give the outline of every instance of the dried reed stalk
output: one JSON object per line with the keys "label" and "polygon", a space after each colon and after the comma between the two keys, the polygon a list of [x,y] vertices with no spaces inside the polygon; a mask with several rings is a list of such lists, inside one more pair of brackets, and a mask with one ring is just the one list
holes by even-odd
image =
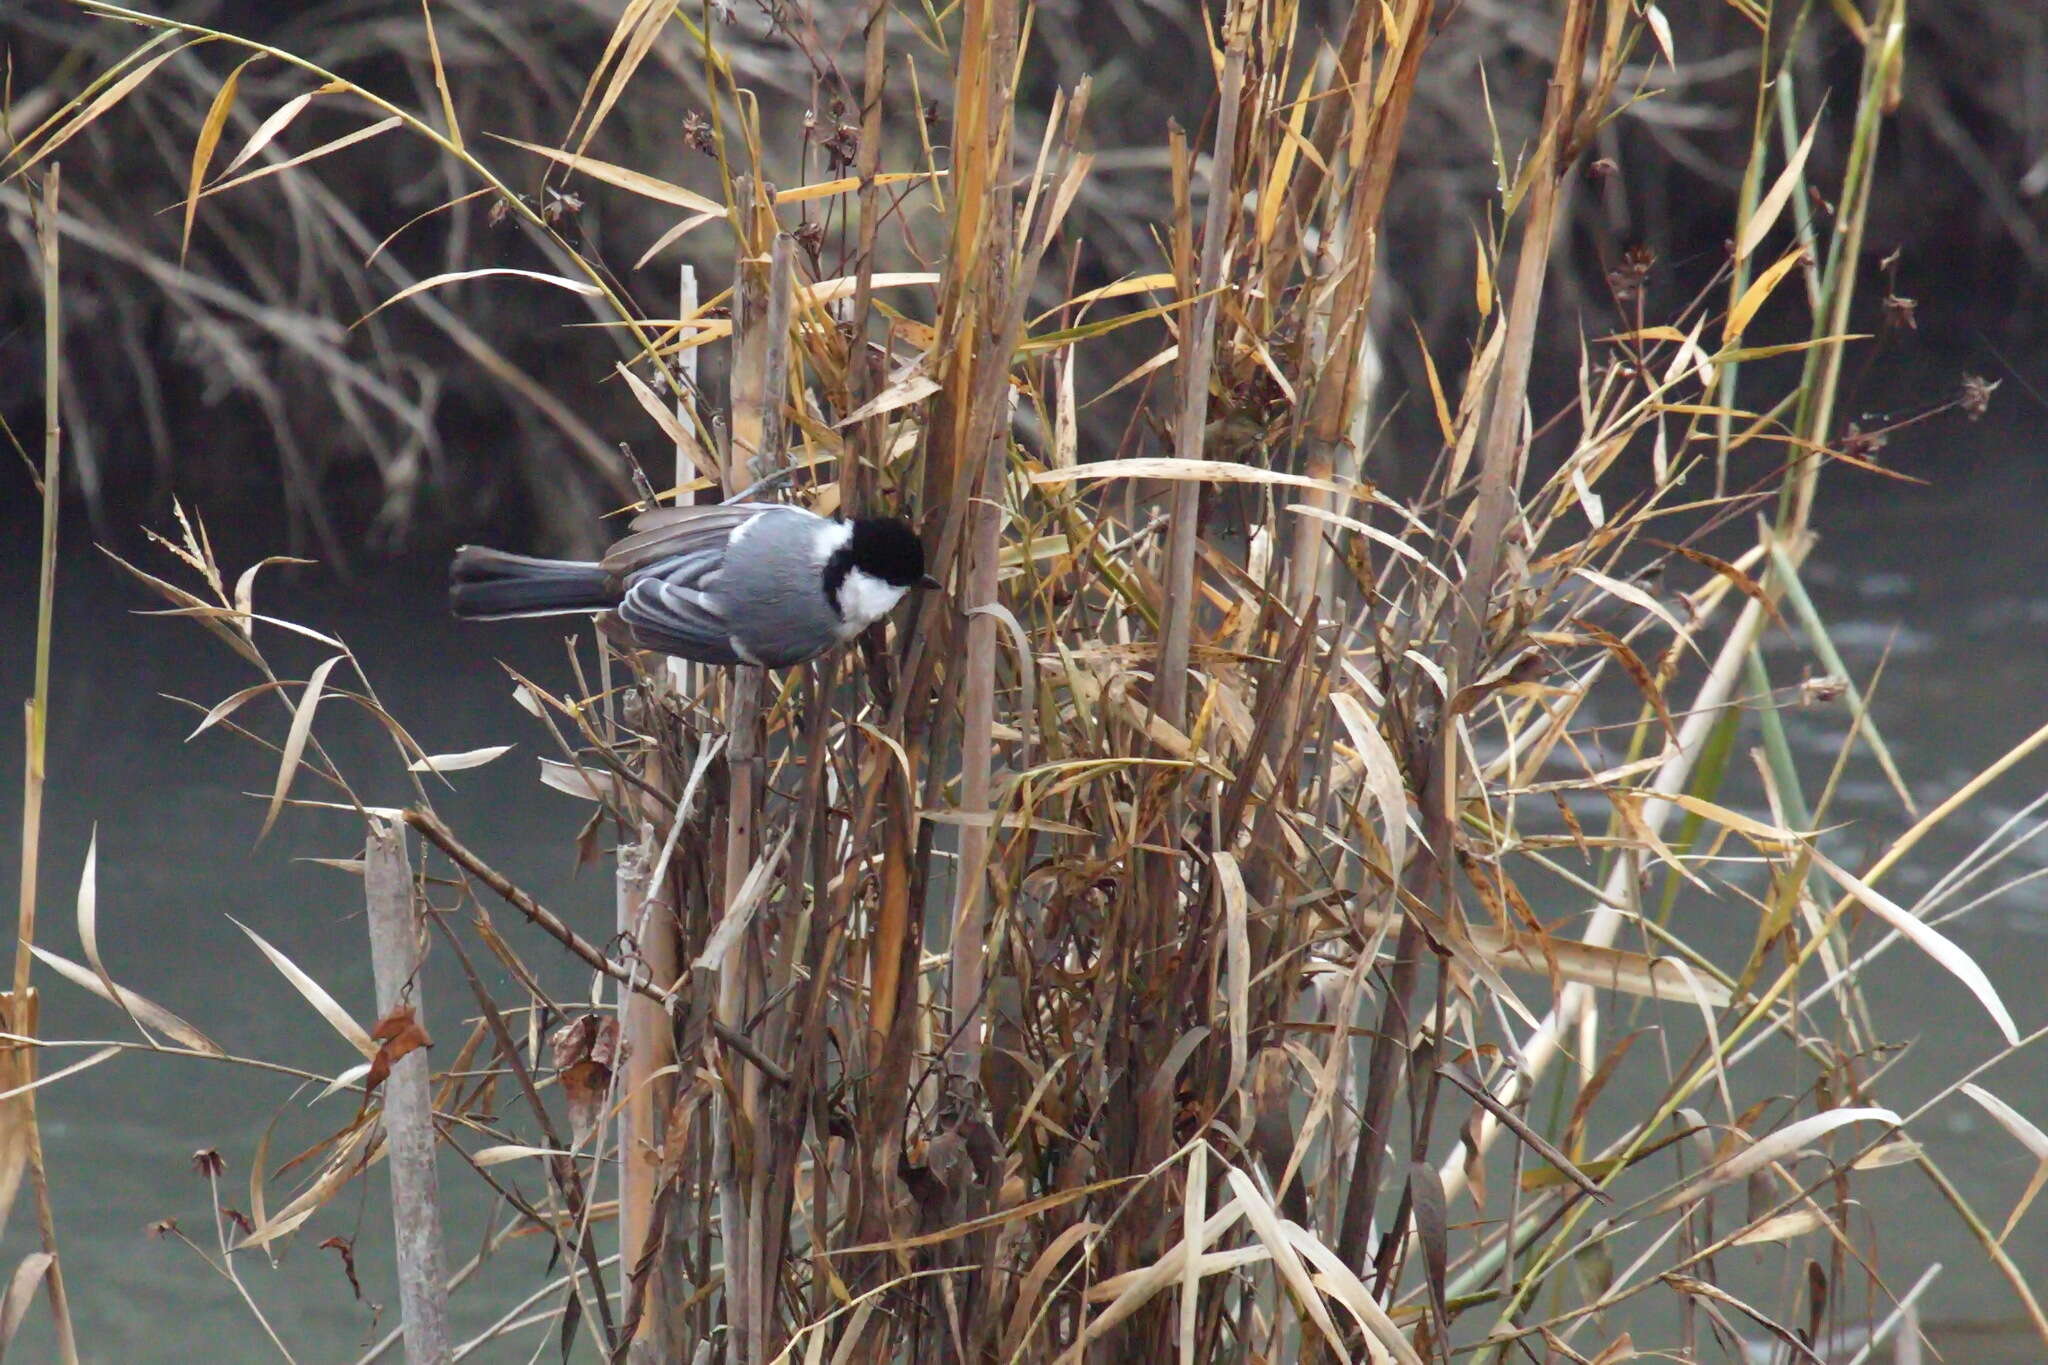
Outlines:
{"label": "dried reed stalk", "polygon": [[[40,255],[44,324],[44,461],[41,475],[42,519],[32,693],[25,708],[25,750],[17,933],[11,992],[0,998],[0,1021],[9,1032],[31,1039],[37,1036],[39,1006],[30,979],[36,920],[42,806],[45,788],[50,705],[50,672],[63,448],[61,416],[63,352],[60,234],[61,166],[52,162],[45,173],[36,237]],[[9,1097],[0,1103],[0,1225],[4,1225],[26,1173],[35,1199],[41,1254],[47,1259],[41,1275],[54,1319],[58,1350],[64,1365],[76,1365],[78,1354],[58,1248],[32,1083],[37,1071],[35,1050],[24,1042],[0,1047],[0,1079]]]}
{"label": "dried reed stalk", "polygon": [[[436,1161],[437,1140],[428,1051],[423,1042],[392,1061],[383,1083],[381,1119],[390,1174],[392,1218],[407,1365],[446,1365],[454,1359],[446,1314],[447,1277],[441,1235],[441,1200]],[[370,818],[363,863],[369,937],[379,1020],[405,1020],[401,1033],[426,1029],[421,974],[426,944],[407,852],[404,826]]]}

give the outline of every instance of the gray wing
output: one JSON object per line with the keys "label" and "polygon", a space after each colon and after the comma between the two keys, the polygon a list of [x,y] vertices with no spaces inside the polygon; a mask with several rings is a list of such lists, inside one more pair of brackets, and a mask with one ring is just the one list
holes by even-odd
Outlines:
{"label": "gray wing", "polygon": [[726,552],[735,531],[761,515],[775,518],[807,515],[781,504],[743,503],[655,509],[636,518],[629,535],[612,546],[601,564],[625,589],[616,614],[640,646],[707,663],[723,665],[763,662],[737,640],[720,585]]}

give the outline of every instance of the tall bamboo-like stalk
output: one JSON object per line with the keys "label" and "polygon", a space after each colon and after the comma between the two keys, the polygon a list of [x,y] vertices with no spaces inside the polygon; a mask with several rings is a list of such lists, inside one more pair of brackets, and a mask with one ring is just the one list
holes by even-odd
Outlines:
{"label": "tall bamboo-like stalk", "polygon": [[[60,412],[62,365],[60,214],[61,167],[53,162],[46,171],[38,229],[44,306],[44,463],[42,473],[42,527],[32,693],[25,708],[25,752],[17,936],[11,992],[0,1003],[0,1021],[8,1031],[31,1039],[38,1035],[38,1008],[31,980],[31,946],[35,941],[41,817],[45,786],[50,699],[50,673],[63,447]],[[34,1194],[42,1254],[49,1258],[43,1275],[56,1328],[58,1349],[65,1365],[76,1365],[78,1355],[58,1250],[34,1092],[25,1089],[36,1077],[36,1053],[31,1046],[17,1043],[0,1052],[0,1080],[13,1096],[0,1104],[0,1223],[4,1223],[26,1172]]]}
{"label": "tall bamboo-like stalk", "polygon": [[[447,1275],[441,1237],[441,1202],[436,1164],[437,1140],[428,1050],[418,1045],[393,1062],[383,1085],[382,1120],[391,1178],[391,1205],[407,1365],[447,1365],[453,1358],[446,1316]],[[364,874],[369,935],[379,1018],[388,1021],[403,1010],[411,1011],[411,1023],[424,1031],[424,1007],[420,979],[425,943],[402,826],[371,818],[365,847]]]}

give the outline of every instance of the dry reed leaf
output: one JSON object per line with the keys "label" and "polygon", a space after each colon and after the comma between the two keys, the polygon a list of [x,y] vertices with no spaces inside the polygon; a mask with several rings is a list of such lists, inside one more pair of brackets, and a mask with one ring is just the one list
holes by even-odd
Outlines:
{"label": "dry reed leaf", "polygon": [[845,428],[870,418],[887,414],[921,401],[944,387],[919,363],[900,378],[891,383],[872,399],[834,423],[835,428]]}
{"label": "dry reed leaf", "polygon": [[305,152],[235,178],[217,181],[201,191],[200,197],[205,198],[302,165],[382,134],[401,125],[404,120],[395,115],[331,140]]}
{"label": "dry reed leaf", "polygon": [[1423,360],[1434,411],[1446,448],[1456,445],[1457,435],[1438,372],[1417,321],[1411,318],[1411,325],[1414,329],[1419,351]]}
{"label": "dry reed leaf", "polygon": [[1060,1232],[1038,1256],[1021,1282],[1004,1336],[1001,1358],[1006,1360],[1016,1359],[1023,1345],[1046,1281],[1071,1249],[1085,1238],[1102,1230],[1102,1224],[1084,1220],[1074,1223]]}
{"label": "dry reed leaf", "polygon": [[197,136],[190,168],[181,235],[179,262],[183,265],[187,254],[201,188],[224,126],[232,110],[240,75],[250,65],[260,59],[260,55],[247,58],[234,68],[223,82],[201,123]]}
{"label": "dry reed leaf", "polygon": [[552,1148],[515,1144],[502,1144],[482,1148],[470,1154],[469,1159],[476,1166],[485,1168],[527,1158],[553,1159],[574,1156],[574,1153]]}
{"label": "dry reed leaf", "polygon": [[[211,40],[202,38],[160,54],[128,72],[101,92],[71,120],[54,131],[31,151],[26,148],[16,148],[17,167],[8,175],[10,179],[37,163],[46,160],[59,148],[130,94],[167,61],[190,48]],[[168,39],[168,32],[149,40],[139,52]]]}
{"label": "dry reed leaf", "polygon": [[1375,1365],[1425,1365],[1422,1359],[1384,1308],[1377,1302],[1361,1279],[1331,1248],[1299,1226],[1289,1222],[1281,1224],[1292,1244],[1316,1266],[1321,1286],[1350,1312],[1364,1330],[1363,1341]]}
{"label": "dry reed leaf", "polygon": [[1409,833],[1407,793],[1399,762],[1373,719],[1366,713],[1363,701],[1347,692],[1332,692],[1330,701],[1363,764],[1367,789],[1379,811],[1382,827],[1382,842],[1388,853],[1387,875],[1393,884],[1399,883],[1405,863]]}
{"label": "dry reed leaf", "polygon": [[1330,1317],[1321,1293],[1309,1278],[1293,1240],[1289,1238],[1276,1211],[1248,1175],[1234,1167],[1226,1167],[1225,1175],[1257,1237],[1272,1254],[1275,1266],[1297,1303],[1323,1334],[1339,1362],[1349,1362],[1350,1357],[1343,1338]]}
{"label": "dry reed leaf", "polygon": [[644,412],[651,418],[673,446],[685,453],[693,466],[706,478],[716,482],[723,476],[718,460],[705,448],[694,430],[651,387],[623,362],[616,362],[615,368]]}
{"label": "dry reed leaf", "polygon": [[1647,612],[1671,629],[1675,637],[1682,640],[1686,638],[1685,628],[1671,612],[1647,592],[1635,585],[1611,577],[1581,565],[1574,565],[1570,572],[1602,590]]}
{"label": "dry reed leaf", "polygon": [[[1209,1147],[1206,1141],[1198,1140],[1192,1145],[1183,1184],[1183,1241],[1191,1245],[1200,1240],[1201,1230],[1207,1220],[1208,1170]],[[1182,1365],[1195,1365],[1201,1277],[1198,1256],[1187,1256],[1185,1260],[1178,1307],[1177,1344]]]}
{"label": "dry reed leaf", "polygon": [[1922,1145],[1913,1140],[1903,1138],[1881,1144],[1851,1162],[1851,1169],[1861,1171],[1882,1169],[1918,1160],[1925,1153]]}
{"label": "dry reed leaf", "polygon": [[1310,64],[1282,129],[1284,134],[1265,183],[1258,195],[1255,241],[1262,247],[1269,243],[1278,225],[1281,211],[1288,198],[1295,162],[1304,148],[1312,161],[1327,173],[1318,153],[1301,135],[1318,71]]}
{"label": "dry reed leaf", "polygon": [[1187,1259],[1201,1257],[1204,1249],[1244,1216],[1242,1200],[1233,1197],[1206,1220],[1193,1240],[1185,1236],[1152,1264],[1091,1286],[1083,1301],[1111,1298],[1107,1306],[1086,1324],[1074,1345],[1061,1359],[1062,1365],[1076,1365],[1084,1356],[1086,1346],[1135,1313],[1170,1284],[1183,1279]]}
{"label": "dry reed leaf", "polygon": [[463,149],[463,138],[456,115],[438,39],[431,12],[430,0],[420,0],[430,59],[440,103],[450,142],[458,152]]}
{"label": "dry reed leaf", "polygon": [[1451,579],[1415,547],[1395,536],[1354,518],[1309,504],[1288,504],[1284,510],[1318,519],[1354,532],[1392,551],[1448,585]]}
{"label": "dry reed leaf", "polygon": [[96,923],[96,896],[97,827],[95,822],[82,868],[76,899],[75,920],[82,947],[91,971],[102,986],[101,996],[117,1004],[146,1040],[150,1037],[123,999],[121,991],[105,968],[98,949]]}
{"label": "dry reed leaf", "polygon": [[1811,836],[1758,820],[1713,802],[1682,792],[1676,792],[1665,798],[1683,809],[1704,819],[1746,836],[1766,851],[1782,851]]}
{"label": "dry reed leaf", "polygon": [[1180,352],[1179,346],[1174,343],[1133,369],[1106,389],[1089,400],[1089,406],[1106,398],[1125,387],[1178,360]]}
{"label": "dry reed leaf", "polygon": [[1701,1299],[1735,1308],[1788,1346],[1795,1356],[1818,1365],[1824,1365],[1822,1359],[1797,1335],[1772,1318],[1731,1293],[1709,1282],[1677,1273],[1665,1273],[1658,1278],[1680,1292]]}
{"label": "dry reed leaf", "polygon": [[337,1146],[320,1175],[304,1190],[290,1201],[269,1221],[258,1221],[255,1230],[246,1234],[235,1249],[263,1247],[297,1229],[348,1184],[364,1165],[362,1159],[376,1133],[376,1125],[359,1118]]}
{"label": "dry reed leaf", "polygon": [[206,712],[200,723],[184,740],[188,743],[213,725],[230,715],[251,699],[282,688],[286,684],[276,681],[266,681],[243,689],[224,699]]}
{"label": "dry reed leaf", "polygon": [[[1674,960],[1584,943],[1575,939],[1518,932],[1506,936],[1490,925],[1470,925],[1470,946],[1475,953],[1494,965],[1548,977],[1553,966],[1558,976],[1567,981],[1644,998],[1693,1003],[1705,1008],[1721,1009],[1733,1002],[1729,988],[1715,979],[1680,972]],[[1372,910],[1360,910],[1367,926],[1398,930],[1403,917]]]}
{"label": "dry reed leaf", "polygon": [[[864,183],[860,176],[848,176],[777,191],[772,200],[778,206],[815,200],[859,191]],[[876,186],[888,186],[915,181],[934,181],[945,176],[948,172],[944,168],[927,171],[878,173],[872,178]]]}
{"label": "dry reed leaf", "polygon": [[335,92],[344,87],[330,81],[311,91],[304,92],[289,100],[262,120],[223,170],[222,176],[230,176],[266,147],[307,108],[315,97]]}
{"label": "dry reed leaf", "polygon": [[1828,1221],[1818,1210],[1809,1206],[1764,1219],[1744,1230],[1732,1239],[1731,1245],[1753,1245],[1762,1243],[1787,1241],[1824,1227]]}
{"label": "dry reed leaf", "polygon": [[578,120],[598,78],[609,65],[611,74],[588,123],[584,125],[578,146],[580,150],[588,145],[630,81],[672,15],[672,5],[665,0],[630,0],[608,41],[604,55],[593,72],[577,111]]}
{"label": "dry reed leaf", "polygon": [[1029,480],[1036,485],[1054,485],[1082,481],[1125,479],[1193,480],[1232,483],[1271,484],[1310,488],[1359,499],[1371,499],[1373,489],[1367,484],[1346,485],[1335,481],[1229,461],[1167,457],[1151,457],[1097,461],[1066,469],[1034,470]]}
{"label": "dry reed leaf", "polygon": [[1218,850],[1211,855],[1219,895],[1224,906],[1225,956],[1227,967],[1227,1015],[1230,1065],[1224,1094],[1237,1094],[1244,1081],[1248,1063],[1249,995],[1252,984],[1248,922],[1249,894],[1236,858],[1229,852]]}
{"label": "dry reed leaf", "polygon": [[334,999],[322,986],[254,930],[229,916],[230,921],[254,942],[270,961],[343,1039],[368,1059],[374,1060],[379,1050],[370,1035]]}
{"label": "dry reed leaf", "polygon": [[775,846],[763,854],[748,873],[716,926],[706,939],[703,947],[692,965],[699,970],[721,971],[726,967],[725,958],[750,920],[795,832],[794,824],[784,830]]}
{"label": "dry reed leaf", "polygon": [[287,555],[271,555],[263,558],[247,567],[237,578],[233,593],[235,608],[243,617],[240,623],[244,636],[253,640],[253,628],[255,621],[261,619],[253,611],[253,594],[255,581],[262,568],[277,564],[310,565],[313,560]]}
{"label": "dry reed leaf", "polygon": [[1760,200],[1737,238],[1736,260],[1746,260],[1772,228],[1796,187],[1812,147],[1821,114],[1817,110],[1785,168]]}
{"label": "dry reed leaf", "polygon": [[408,771],[442,774],[475,768],[488,764],[511,750],[515,745],[506,744],[438,755],[427,755],[408,764]]}
{"label": "dry reed leaf", "polygon": [[2048,1134],[1987,1089],[1972,1081],[1959,1086],[1961,1091],[1977,1103],[2038,1161],[2048,1161]]}
{"label": "dry reed leaf", "polygon": [[1879,1122],[1895,1128],[1903,1122],[1895,1112],[1881,1106],[1832,1109],[1795,1122],[1765,1136],[1748,1147],[1710,1168],[1694,1181],[1656,1206],[1657,1213],[1669,1212],[1696,1201],[1715,1188],[1746,1178],[1752,1173],[1790,1157],[1811,1142],[1842,1126],[1858,1122]]}
{"label": "dry reed leaf", "polygon": [[5,1102],[96,1066],[109,1059],[128,1051],[126,1047],[109,1045],[96,1050],[83,1059],[30,1081],[18,1081],[0,1093],[0,1102]]}
{"label": "dry reed leaf", "polygon": [[1677,65],[1669,20],[1654,0],[1644,6],[1643,14],[1646,23],[1651,30],[1658,47],[1667,64],[1675,73]]}
{"label": "dry reed leaf", "polygon": [[1751,320],[1783,279],[1805,259],[1804,247],[1796,247],[1756,277],[1730,310],[1723,331],[1723,346],[1730,345],[1740,338]]}
{"label": "dry reed leaf", "polygon": [[508,276],[529,279],[587,297],[602,295],[604,291],[597,285],[543,272],[507,267],[485,267],[439,274],[413,283],[383,301],[351,325],[352,330],[387,308],[407,298],[447,284],[487,277]]}
{"label": "dry reed leaf", "polygon": [[0,1360],[4,1358],[23,1322],[28,1309],[48,1270],[56,1258],[48,1252],[37,1251],[28,1254],[19,1262],[10,1280],[4,1301],[0,1303]]}
{"label": "dry reed leaf", "polygon": [[258,835],[259,842],[271,829],[284,803],[310,737],[312,724],[328,677],[334,667],[348,656],[336,654],[317,666],[306,683],[301,697],[295,708],[281,753],[279,769],[264,821]]}
{"label": "dry reed leaf", "polygon": [[1173,289],[1176,284],[1176,276],[1170,271],[1131,276],[1078,294],[1033,318],[1030,325],[1034,326],[1061,312],[1082,310],[1094,302],[1161,290]]}
{"label": "dry reed leaf", "polygon": [[1830,860],[1809,841],[1808,846],[1814,863],[1828,873],[1844,890],[1940,964],[1968,988],[1998,1026],[2009,1045],[2017,1047],[2021,1039],[2013,1019],[1985,972],[1963,949],[1932,926],[1890,900]]}
{"label": "dry reed leaf", "polygon": [[647,198],[711,217],[725,217],[727,212],[726,206],[700,193],[624,166],[497,134],[488,134],[495,139],[548,158],[600,181],[632,192]]}
{"label": "dry reed leaf", "polygon": [[208,1056],[225,1057],[227,1052],[201,1030],[148,998],[114,982],[100,973],[32,943],[28,949],[36,958],[73,983],[124,1010],[139,1027],[145,1024],[190,1049]]}

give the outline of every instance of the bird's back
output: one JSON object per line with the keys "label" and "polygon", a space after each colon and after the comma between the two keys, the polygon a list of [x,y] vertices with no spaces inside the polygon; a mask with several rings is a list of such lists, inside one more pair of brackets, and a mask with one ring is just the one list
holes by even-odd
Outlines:
{"label": "bird's back", "polygon": [[823,592],[822,571],[826,560],[851,533],[845,526],[797,508],[778,504],[731,504],[717,507],[662,509],[636,520],[634,533],[614,546],[603,563],[625,587],[618,615],[645,646],[713,663],[744,662],[780,668],[806,659],[837,643],[839,621]]}

